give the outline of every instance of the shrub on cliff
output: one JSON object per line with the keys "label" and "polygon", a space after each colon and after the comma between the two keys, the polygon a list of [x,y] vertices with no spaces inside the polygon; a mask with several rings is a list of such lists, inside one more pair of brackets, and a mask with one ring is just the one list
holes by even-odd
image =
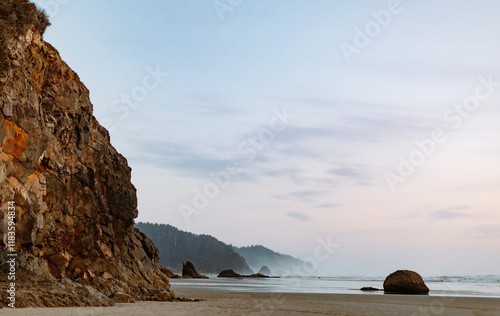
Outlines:
{"label": "shrub on cliff", "polygon": [[45,30],[50,24],[49,20],[45,12],[37,8],[36,5],[27,0],[2,0],[0,3],[0,32],[4,35],[11,35],[18,36],[26,31],[28,28],[33,27],[41,33],[43,34]]}
{"label": "shrub on cliff", "polygon": [[7,54],[5,48],[4,39],[3,41],[1,34],[0,37],[0,75],[6,70],[7,70],[10,63],[9,62]]}
{"label": "shrub on cliff", "polygon": [[7,38],[20,36],[26,32],[30,27],[43,34],[50,24],[49,20],[45,12],[37,8],[36,5],[27,0],[1,0],[0,3],[0,74],[7,70],[9,65],[8,55],[7,54],[5,44]]}

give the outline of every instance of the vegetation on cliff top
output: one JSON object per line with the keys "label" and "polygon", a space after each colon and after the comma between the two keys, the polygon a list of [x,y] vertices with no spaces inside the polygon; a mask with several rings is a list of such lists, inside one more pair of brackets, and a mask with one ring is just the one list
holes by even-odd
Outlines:
{"label": "vegetation on cliff top", "polygon": [[[119,154],[109,141],[109,135],[92,114],[92,107],[88,90],[78,77],[62,59],[57,50],[40,37],[48,23],[47,17],[28,1],[0,0],[0,34],[3,40],[3,55],[10,65],[0,78],[0,203],[3,207],[9,201],[15,201],[16,217],[16,240],[15,244],[16,288],[15,307],[111,306],[118,301],[149,300],[170,301],[175,299],[167,278],[161,271],[158,262],[158,251],[150,239],[133,227],[133,220],[137,215],[136,189],[131,182],[131,170],[125,158]],[[0,238],[0,275],[7,275],[12,267],[7,262],[7,238]],[[0,281],[0,307],[6,303],[5,297],[12,281],[2,277]],[[3,224],[8,218],[3,210],[0,214],[0,236],[6,236],[11,229]]]}
{"label": "vegetation on cliff top", "polygon": [[8,69],[10,63],[9,62],[5,47],[4,40],[3,41],[1,34],[0,36],[0,75],[6,70]]}
{"label": "vegetation on cliff top", "polygon": [[34,27],[38,31],[43,34],[45,30],[50,24],[49,20],[45,12],[37,8],[36,5],[27,0],[2,0],[0,3],[0,31],[2,35],[18,36],[26,32],[28,28]]}
{"label": "vegetation on cliff top", "polygon": [[49,20],[45,12],[37,8],[36,5],[27,0],[2,0],[0,3],[0,75],[9,68],[9,62],[5,44],[7,38],[20,36],[25,33],[29,28],[33,28],[37,31],[43,34],[45,30],[50,24]]}

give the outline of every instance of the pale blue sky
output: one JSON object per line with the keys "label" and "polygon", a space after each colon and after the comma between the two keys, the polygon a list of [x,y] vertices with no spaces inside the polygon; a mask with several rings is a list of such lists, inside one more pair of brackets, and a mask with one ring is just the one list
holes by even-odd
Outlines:
{"label": "pale blue sky", "polygon": [[[500,189],[500,124],[500,86],[494,84],[500,81],[500,19],[500,2],[492,0],[401,1],[384,27],[371,12],[389,11],[392,1],[271,1],[243,0],[220,19],[211,0],[169,1],[139,1],[53,0],[59,5],[47,8],[52,24],[44,38],[53,44],[90,90],[96,118],[111,129],[111,142],[130,162],[139,199],[139,220],[171,224],[194,233],[206,233],[239,246],[259,244],[302,258],[313,256],[319,238],[330,236],[339,246],[335,253],[319,265],[319,273],[338,274],[386,275],[396,269],[412,269],[425,274],[500,274],[500,223],[498,193]],[[192,205],[195,189],[202,190],[211,180],[209,173],[223,171],[228,163],[247,159],[239,174],[197,215],[184,219],[178,206]],[[442,129],[446,137],[415,171],[392,190],[386,180],[386,173],[397,175],[401,157],[408,159],[419,148],[414,141],[429,139],[435,129]],[[141,90],[145,76],[156,67],[169,75],[132,107],[120,99]],[[488,94],[456,129],[457,114],[444,115],[457,104],[476,94],[476,89]],[[370,42],[347,62],[340,44],[354,45],[357,29],[375,28]],[[283,108],[294,116],[281,132],[259,134]],[[260,136],[270,141],[250,155],[248,139]],[[47,0],[33,1],[43,7]],[[483,81],[494,81],[485,87]]]}

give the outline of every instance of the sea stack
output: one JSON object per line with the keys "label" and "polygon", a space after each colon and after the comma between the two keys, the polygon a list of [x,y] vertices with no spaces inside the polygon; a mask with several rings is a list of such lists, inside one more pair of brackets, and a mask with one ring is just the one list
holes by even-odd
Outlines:
{"label": "sea stack", "polygon": [[[93,306],[114,305],[112,297],[120,297],[120,301],[147,300],[172,300],[174,296],[170,289],[169,280],[159,269],[157,249],[150,239],[133,227],[137,211],[136,189],[130,181],[131,171],[126,159],[111,145],[108,132],[94,117],[88,91],[77,75],[61,58],[55,48],[43,41],[43,32],[49,24],[47,17],[28,1],[13,0],[0,3],[0,157],[0,232],[4,239],[0,241],[0,274],[6,276],[11,269],[4,259],[10,253],[16,253],[16,307],[47,306]],[[15,225],[15,245],[11,246],[7,237],[8,227]],[[7,283],[0,283],[0,296],[7,297]],[[7,210],[14,212],[15,220],[10,221]]]}
{"label": "sea stack", "polygon": [[208,279],[208,277],[199,273],[198,272],[195,267],[194,264],[187,260],[184,260],[183,263],[182,277],[185,278],[207,279]]}
{"label": "sea stack", "polygon": [[217,277],[219,278],[223,277],[234,278],[239,278],[243,276],[235,272],[231,269],[227,269],[220,272]]}
{"label": "sea stack", "polygon": [[262,266],[262,267],[258,272],[259,274],[268,275],[272,275],[271,270],[266,266]]}

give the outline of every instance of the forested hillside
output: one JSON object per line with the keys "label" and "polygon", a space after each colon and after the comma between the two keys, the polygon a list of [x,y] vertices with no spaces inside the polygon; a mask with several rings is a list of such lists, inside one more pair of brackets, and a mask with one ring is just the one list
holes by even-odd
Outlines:
{"label": "forested hillside", "polygon": [[306,264],[305,262],[289,255],[278,253],[261,245],[256,245],[252,246],[238,248],[234,247],[235,251],[244,257],[251,269],[257,271],[263,266],[267,266],[274,275],[304,275],[304,268]]}
{"label": "forested hillside", "polygon": [[159,250],[160,264],[164,266],[180,270],[182,269],[183,260],[187,260],[191,261],[199,272],[204,273],[212,273],[217,274],[223,270],[228,269],[232,269],[241,274],[252,274],[253,272],[249,267],[244,258],[234,251],[233,247],[224,243],[209,235],[198,235],[191,233],[182,231],[170,225],[164,224],[139,223],[134,226],[147,235],[155,244]]}

